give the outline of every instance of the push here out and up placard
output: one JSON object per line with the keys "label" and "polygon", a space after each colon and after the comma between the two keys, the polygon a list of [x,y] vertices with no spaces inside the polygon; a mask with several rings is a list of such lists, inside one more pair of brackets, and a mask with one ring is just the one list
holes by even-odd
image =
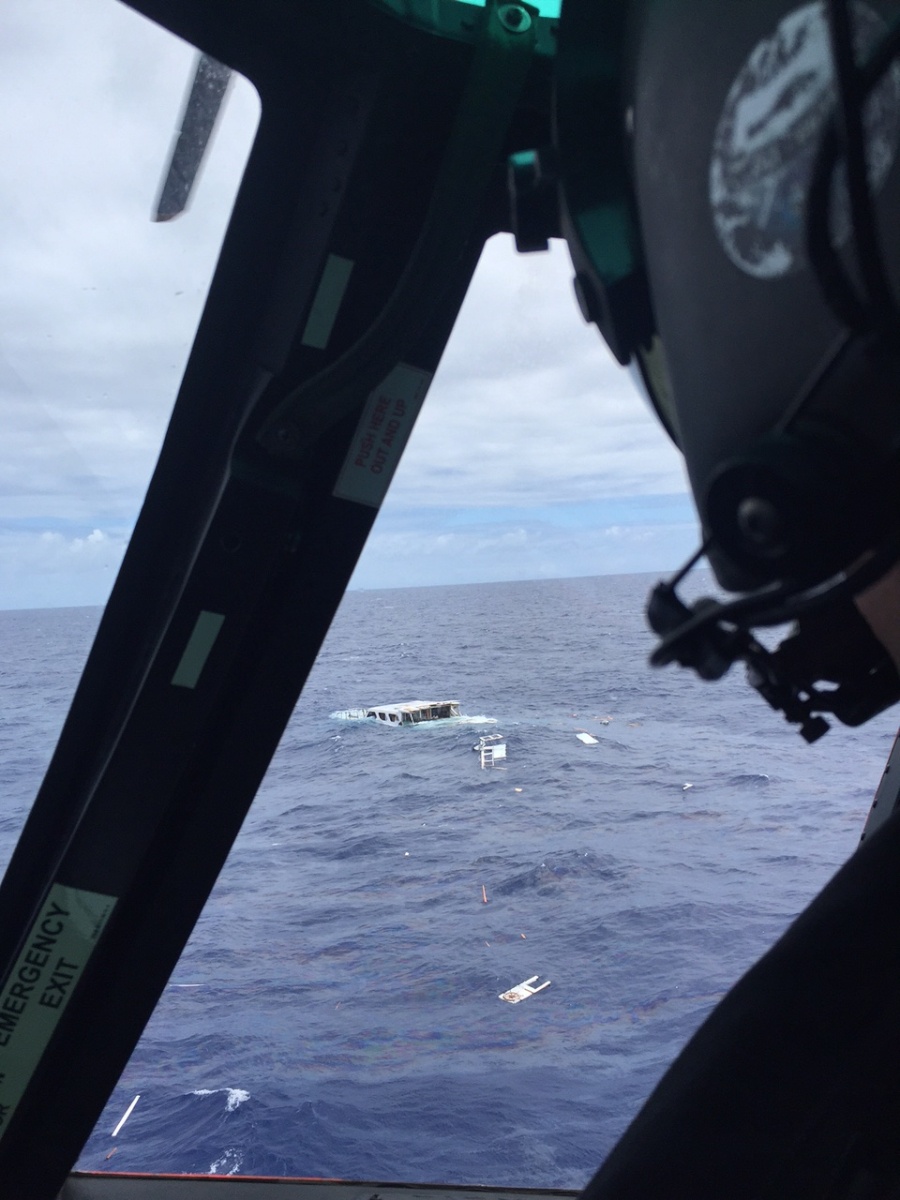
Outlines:
{"label": "push here out and up placard", "polygon": [[333,492],[336,497],[377,508],[381,506],[432,379],[432,373],[400,362],[369,396]]}

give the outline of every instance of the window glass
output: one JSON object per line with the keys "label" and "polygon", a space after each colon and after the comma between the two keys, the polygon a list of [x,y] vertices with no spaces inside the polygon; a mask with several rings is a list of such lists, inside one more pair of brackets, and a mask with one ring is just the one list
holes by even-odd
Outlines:
{"label": "window glass", "polygon": [[[240,837],[182,960],[81,1161],[84,1168],[312,1176],[580,1188],[699,1022],[854,849],[895,728],[891,713],[857,731],[838,727],[811,749],[751,692],[737,672],[712,686],[674,669],[652,673],[642,607],[655,574],[678,565],[695,546],[696,530],[678,457],[660,426],[575,309],[565,249],[523,259],[499,236],[487,247],[437,378],[347,596]],[[395,702],[459,700],[461,717],[390,725],[370,705],[375,698]],[[111,1134],[137,1095],[141,1098],[117,1136]]]}
{"label": "window glass", "polygon": [[[654,574],[674,568],[694,549],[697,531],[678,456],[573,304],[565,249],[521,259],[501,236],[488,245],[443,364],[335,625],[209,905],[80,1163],[85,1169],[345,1177],[564,1187],[582,1186],[681,1045],[722,995],[853,850],[895,728],[893,714],[808,747],[735,676],[709,686],[675,670],[651,673],[642,607]],[[0,176],[5,224],[0,246],[0,407],[0,693],[0,854],[6,858],[46,764],[155,459],[258,117],[253,89],[236,79],[190,211],[171,225],[148,221],[195,52],[123,6],[92,0],[8,0],[0,12]],[[371,701],[406,702],[460,700],[460,717],[386,721]]]}
{"label": "window glass", "polygon": [[219,131],[189,211],[174,223],[154,224],[150,218],[196,56],[194,49],[127,7],[107,0],[9,0],[0,12],[0,98],[6,118],[0,127],[0,185],[3,189],[4,228],[0,246],[0,391],[4,432],[0,453],[0,603],[4,609],[101,604],[107,597],[152,469],[191,343],[255,127],[258,107],[254,90],[242,79],[233,80]]}
{"label": "window glass", "polygon": [[156,459],[257,122],[257,95],[245,80],[233,78],[216,139],[187,214],[168,224],[154,224],[151,215],[195,60],[194,49],[127,7],[109,0],[9,0],[0,7],[0,210],[0,423],[0,791],[0,867],[4,866],[48,762]]}

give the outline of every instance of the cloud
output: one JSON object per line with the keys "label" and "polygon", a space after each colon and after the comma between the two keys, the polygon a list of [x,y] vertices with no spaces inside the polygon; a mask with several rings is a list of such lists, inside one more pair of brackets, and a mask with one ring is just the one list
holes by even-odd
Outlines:
{"label": "cloud", "polygon": [[96,528],[76,534],[52,529],[34,530],[12,527],[0,527],[0,608],[55,607],[63,600],[66,605],[99,605],[105,602],[125,552],[130,531],[122,529],[104,531]]}
{"label": "cloud", "polygon": [[557,245],[546,255],[516,256],[510,237],[497,236],[488,245],[388,498],[391,506],[492,505],[584,501],[612,495],[667,494],[687,491],[681,460],[624,369],[614,362],[595,328],[584,325],[571,292],[571,267],[565,247]]}
{"label": "cloud", "polygon": [[697,547],[697,525],[685,496],[619,499],[589,504],[510,509],[468,509],[382,510],[350,585],[356,589],[446,583],[465,583],[671,570],[680,565]]}
{"label": "cloud", "polygon": [[497,236],[487,245],[442,363],[356,573],[353,586],[369,587],[534,578],[666,570],[680,565],[697,546],[697,527],[680,457],[627,372],[614,361],[595,328],[585,325],[573,299],[568,251],[557,244],[548,255],[517,256],[509,236]]}
{"label": "cloud", "polygon": [[[0,421],[0,518],[28,511],[53,517],[78,512],[134,519],[155,462],[252,137],[258,109],[253,89],[243,80],[234,88],[193,209],[178,223],[154,226],[149,216],[194,59],[194,49],[123,5],[88,0],[52,7],[29,0],[10,0],[0,16],[0,154],[17,168],[0,185]],[[30,471],[37,485],[20,486]]]}
{"label": "cloud", "polygon": [[[178,222],[156,226],[148,220],[193,62],[194,50],[125,7],[94,0],[46,8],[32,0],[9,0],[0,13],[0,154],[17,168],[0,184],[0,548],[6,555],[0,606],[30,595],[15,572],[33,572],[36,603],[45,603],[50,580],[58,587],[57,603],[70,603],[94,581],[94,603],[107,594],[111,569],[134,521],[155,462],[257,120],[259,104],[249,83],[234,87],[192,207]],[[476,570],[480,577],[521,578],[537,573],[591,573],[602,546],[619,545],[663,551],[669,545],[636,537],[637,525],[668,521],[663,510],[641,509],[640,497],[685,495],[680,459],[622,369],[613,362],[595,329],[585,326],[571,294],[571,265],[563,245],[544,255],[516,256],[509,236],[490,241],[367,551],[433,582]],[[579,509],[614,499],[623,503],[583,522]],[[429,514],[430,527],[390,524],[401,515]],[[598,531],[618,525],[631,531],[619,539]],[[92,543],[94,529],[109,541]]]}

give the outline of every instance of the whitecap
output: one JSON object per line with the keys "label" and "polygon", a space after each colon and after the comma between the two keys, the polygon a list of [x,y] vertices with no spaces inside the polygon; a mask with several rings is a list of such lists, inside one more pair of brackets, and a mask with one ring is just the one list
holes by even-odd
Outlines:
{"label": "whitecap", "polygon": [[226,1093],[226,1111],[233,1112],[244,1102],[250,1098],[250,1093],[244,1089],[236,1088],[219,1088],[215,1089],[194,1089],[191,1094],[198,1096],[206,1096],[221,1093]]}
{"label": "whitecap", "polygon": [[[234,1148],[229,1148],[222,1155],[211,1164],[208,1171],[208,1175],[221,1175],[232,1176],[238,1173],[242,1165],[242,1158],[240,1152]],[[208,1090],[194,1093],[195,1094],[209,1094]]]}

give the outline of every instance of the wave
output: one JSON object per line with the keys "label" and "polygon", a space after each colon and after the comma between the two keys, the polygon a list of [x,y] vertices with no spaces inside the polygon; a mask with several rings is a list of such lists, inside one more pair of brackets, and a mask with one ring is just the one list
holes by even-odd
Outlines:
{"label": "wave", "polygon": [[521,871],[493,885],[493,891],[499,895],[510,895],[532,889],[540,889],[559,884],[565,879],[592,877],[605,881],[616,881],[625,877],[627,871],[609,856],[599,856],[591,852],[566,851],[552,856],[547,856],[537,865]]}
{"label": "wave", "polygon": [[234,1176],[241,1170],[243,1159],[241,1153],[235,1148],[227,1148],[221,1156],[211,1163],[207,1173],[211,1175],[222,1176]]}
{"label": "wave", "polygon": [[207,1096],[219,1094],[226,1094],[226,1099],[225,1107],[227,1112],[231,1112],[236,1111],[241,1104],[250,1099],[250,1093],[244,1089],[236,1088],[226,1088],[206,1089],[196,1089],[192,1090],[191,1094],[197,1096]]}

